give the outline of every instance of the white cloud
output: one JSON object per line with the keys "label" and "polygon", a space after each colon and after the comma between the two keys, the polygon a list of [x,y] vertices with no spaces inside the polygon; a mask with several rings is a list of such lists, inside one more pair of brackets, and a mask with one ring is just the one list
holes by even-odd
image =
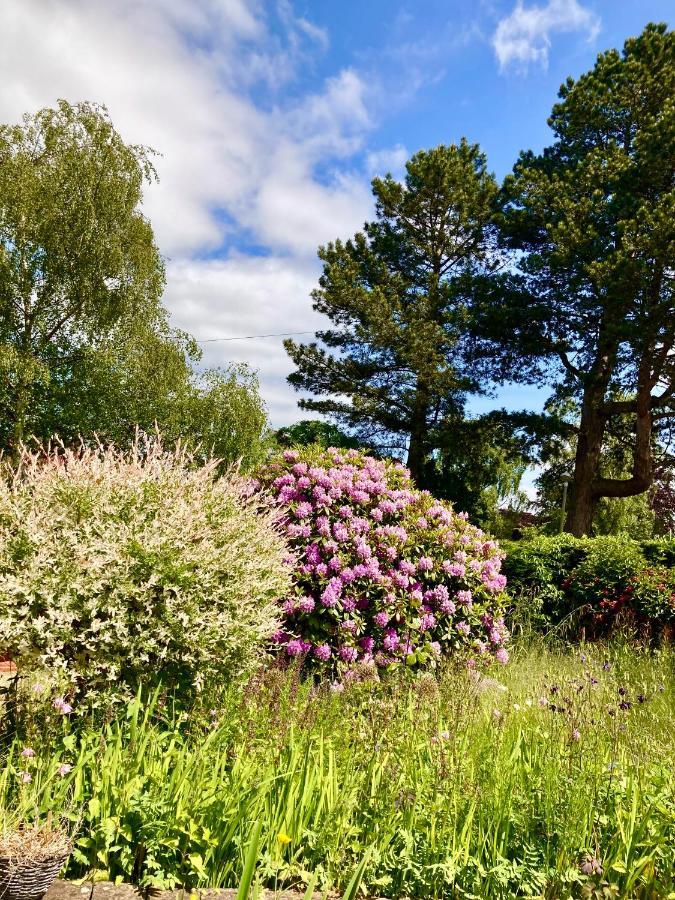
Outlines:
{"label": "white cloud", "polygon": [[190,331],[198,338],[245,338],[241,340],[211,341],[200,344],[205,365],[247,362],[259,371],[266,401],[275,427],[298,419],[297,396],[285,383],[292,365],[282,346],[282,338],[245,339],[251,335],[296,333],[299,340],[312,340],[312,334],[298,334],[326,326],[325,319],[312,310],[308,297],[317,280],[318,266],[313,260],[284,257],[256,257],[234,256],[226,260],[185,261],[169,265],[167,299],[174,312],[174,325]]}
{"label": "white cloud", "polygon": [[366,167],[369,174],[373,177],[377,176],[382,177],[390,173],[396,178],[402,178],[405,173],[405,165],[410,155],[407,149],[402,144],[397,144],[396,146],[375,151],[369,153],[366,158]]}
{"label": "white cloud", "polygon": [[591,10],[583,6],[576,0],[551,0],[543,6],[533,6],[525,7],[522,0],[518,0],[512,12],[498,23],[492,42],[501,70],[514,62],[524,68],[533,63],[538,63],[546,69],[551,42],[550,35],[555,32],[583,32],[590,41],[597,35],[600,25],[599,17]]}
{"label": "white cloud", "polygon": [[[356,231],[372,210],[366,175],[353,161],[373,123],[369,110],[370,85],[352,68],[339,71],[309,92],[295,88],[295,100],[285,100],[283,89],[310,55],[326,47],[328,35],[305,18],[295,16],[288,0],[160,0],[5,0],[0,38],[0,121],[9,122],[59,99],[104,101],[125,141],[150,145],[163,154],[155,160],[161,183],[147,189],[144,204],[162,251],[169,258],[166,300],[176,323],[199,337],[304,330],[318,323],[308,295],[317,278],[316,247],[324,241]],[[260,368],[262,385],[274,421],[287,420],[295,404],[294,393],[283,383],[290,366],[279,341],[267,340],[205,345],[207,363],[247,360]],[[266,256],[238,257],[226,248],[243,243],[265,249]],[[273,11],[281,26],[269,26]],[[267,90],[267,102],[253,101]],[[203,260],[215,254],[226,258]]]}

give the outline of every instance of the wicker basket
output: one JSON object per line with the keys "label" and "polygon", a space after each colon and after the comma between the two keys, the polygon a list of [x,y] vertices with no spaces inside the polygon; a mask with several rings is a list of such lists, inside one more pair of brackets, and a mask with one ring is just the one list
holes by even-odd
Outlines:
{"label": "wicker basket", "polygon": [[46,856],[40,859],[32,860],[10,859],[6,857],[0,857],[0,900],[41,900],[57,876],[68,857],[70,853],[63,853],[53,856]]}

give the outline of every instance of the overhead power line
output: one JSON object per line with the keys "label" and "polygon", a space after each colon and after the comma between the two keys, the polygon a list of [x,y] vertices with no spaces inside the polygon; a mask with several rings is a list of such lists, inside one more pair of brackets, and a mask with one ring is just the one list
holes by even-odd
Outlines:
{"label": "overhead power line", "polygon": [[293,336],[311,334],[315,333],[313,330],[311,331],[306,331],[287,333],[279,333],[241,336],[231,337],[233,336],[204,339],[195,339],[197,343],[205,343],[243,340],[247,340],[264,338]]}

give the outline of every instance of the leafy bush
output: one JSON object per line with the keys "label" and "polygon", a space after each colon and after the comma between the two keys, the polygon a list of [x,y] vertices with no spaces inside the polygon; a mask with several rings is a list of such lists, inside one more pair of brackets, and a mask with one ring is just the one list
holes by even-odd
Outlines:
{"label": "leafy bush", "polygon": [[505,579],[500,573],[502,555],[497,545],[448,505],[433,499],[429,493],[414,490],[407,470],[400,464],[376,460],[357,451],[323,450],[317,446],[285,452],[265,469],[261,479],[285,511],[286,534],[298,553],[294,588],[283,604],[285,623],[276,638],[288,656],[308,657],[314,664],[334,669],[365,661],[383,667],[405,660],[410,666],[429,663],[442,653],[462,648],[482,658],[494,654],[501,663],[509,659],[504,645],[508,636],[501,613]]}
{"label": "leafy bush", "polygon": [[[509,545],[504,567],[512,594],[519,599],[519,607],[534,606],[535,612],[530,616],[545,628],[555,627],[568,617],[573,627],[590,629],[591,634],[598,635],[611,630],[619,616],[624,623],[631,621],[638,627],[658,630],[669,621],[669,586],[675,574],[664,565],[653,570],[659,574],[651,575],[643,545],[626,537],[573,538],[570,534],[553,537],[542,537]],[[669,544],[664,541],[647,543],[652,559],[668,558]]]}
{"label": "leafy bush", "polygon": [[632,578],[627,590],[630,600],[638,616],[645,621],[653,621],[669,625],[675,623],[675,570],[664,568],[653,569],[649,568],[642,571]]}
{"label": "leafy bush", "polygon": [[663,538],[641,542],[640,546],[644,556],[648,563],[675,569],[675,537],[665,537]]}
{"label": "leafy bush", "polygon": [[215,461],[199,467],[185,451],[165,452],[158,441],[146,441],[125,454],[111,449],[50,450],[43,455],[26,453],[19,466],[0,486],[0,649],[9,652],[21,667],[43,667],[60,676],[73,694],[89,693],[92,703],[99,694],[118,696],[134,692],[139,684],[162,683],[165,687],[185,692],[217,674],[220,679],[232,677],[258,663],[261,649],[279,624],[277,598],[288,591],[290,582],[286,546],[269,502],[247,496],[248,486],[236,476],[214,478]]}

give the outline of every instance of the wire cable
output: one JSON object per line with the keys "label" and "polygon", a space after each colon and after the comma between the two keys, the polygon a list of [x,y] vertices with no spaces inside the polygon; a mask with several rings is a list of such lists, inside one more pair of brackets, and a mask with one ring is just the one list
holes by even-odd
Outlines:
{"label": "wire cable", "polygon": [[299,335],[314,334],[314,330],[309,331],[305,331],[289,333],[280,333],[253,335],[232,337],[221,337],[206,339],[195,339],[196,343],[205,343],[244,340],[277,337],[295,336]]}

